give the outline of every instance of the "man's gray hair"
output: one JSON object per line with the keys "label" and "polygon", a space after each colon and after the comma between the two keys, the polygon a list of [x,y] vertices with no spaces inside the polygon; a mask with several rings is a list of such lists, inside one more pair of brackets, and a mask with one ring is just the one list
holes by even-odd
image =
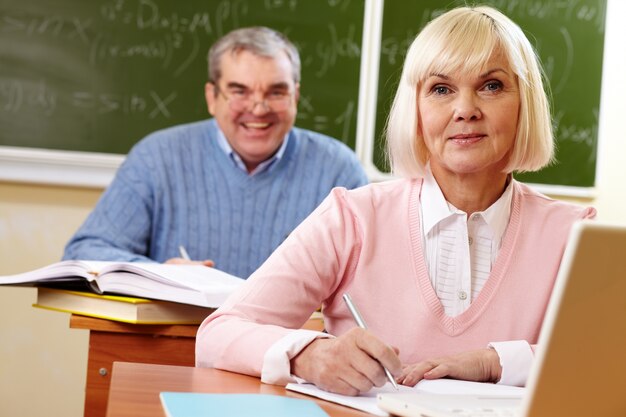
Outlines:
{"label": "man's gray hair", "polygon": [[258,56],[272,58],[277,57],[282,51],[286,54],[291,63],[294,82],[299,84],[300,78],[301,61],[296,47],[286,36],[270,28],[258,26],[238,29],[232,31],[225,35],[214,43],[210,49],[208,55],[208,70],[209,80],[213,83],[217,83],[221,76],[221,58],[226,53],[236,54],[243,51],[249,51]]}

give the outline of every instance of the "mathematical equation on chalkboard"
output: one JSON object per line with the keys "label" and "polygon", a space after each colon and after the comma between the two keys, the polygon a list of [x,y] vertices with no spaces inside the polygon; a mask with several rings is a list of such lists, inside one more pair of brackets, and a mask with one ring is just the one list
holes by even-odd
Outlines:
{"label": "mathematical equation on chalkboard", "polygon": [[[48,4],[32,0],[21,0],[0,8],[0,55],[5,63],[0,66],[0,145],[29,146],[125,153],[133,143],[152,130],[208,117],[202,89],[207,79],[207,53],[212,42],[232,29],[243,26],[267,25],[283,32],[299,47],[302,63],[301,96],[297,121],[299,126],[323,132],[353,145],[355,133],[362,31],[363,0],[272,0],[192,1],[176,3],[163,0],[117,0],[99,1],[61,0]],[[20,128],[27,123],[30,129]]]}

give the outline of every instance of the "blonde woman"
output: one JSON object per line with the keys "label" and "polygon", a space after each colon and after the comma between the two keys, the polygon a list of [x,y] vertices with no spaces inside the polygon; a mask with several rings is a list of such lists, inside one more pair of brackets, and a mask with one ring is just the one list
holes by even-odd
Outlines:
{"label": "blonde woman", "polygon": [[[196,364],[260,376],[265,383],[284,384],[299,377],[329,391],[354,395],[385,383],[384,365],[400,383],[412,385],[423,378],[445,377],[523,385],[571,225],[578,220],[595,216],[595,210],[555,201],[514,180],[513,172],[538,170],[552,161],[554,144],[548,103],[536,54],[520,28],[497,10],[487,7],[461,7],[445,13],[428,24],[410,46],[388,123],[387,138],[392,169],[401,179],[366,186],[356,190],[335,189],[252,276],[242,290],[203,323],[197,337]],[[321,303],[327,334],[298,329]],[[341,296],[349,292],[370,330],[358,329]]]}

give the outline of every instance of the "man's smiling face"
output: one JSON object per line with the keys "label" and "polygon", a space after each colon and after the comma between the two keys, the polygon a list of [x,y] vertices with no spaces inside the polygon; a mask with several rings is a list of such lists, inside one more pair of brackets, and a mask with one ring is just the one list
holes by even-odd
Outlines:
{"label": "man's smiling face", "polygon": [[299,85],[294,82],[292,66],[286,54],[282,53],[272,58],[259,56],[247,51],[224,54],[221,60],[221,78],[215,83],[206,83],[205,96],[209,111],[214,117],[232,148],[241,158],[250,172],[260,163],[270,158],[279,148],[289,130],[293,127],[297,111],[297,103],[299,96]]}

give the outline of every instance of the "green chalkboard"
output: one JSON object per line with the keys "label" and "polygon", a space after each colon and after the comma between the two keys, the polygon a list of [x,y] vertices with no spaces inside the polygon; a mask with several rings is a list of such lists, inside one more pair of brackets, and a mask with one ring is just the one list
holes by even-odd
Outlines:
{"label": "green chalkboard", "polygon": [[363,28],[364,0],[49,0],[1,0],[0,5],[0,145],[9,146],[125,154],[132,145],[148,133],[157,129],[208,117],[203,91],[207,76],[206,54],[213,41],[232,29],[244,26],[264,25],[286,33],[299,48],[303,63],[300,101],[297,125],[329,134],[354,147],[358,93],[361,40]]}
{"label": "green chalkboard", "polygon": [[[576,1],[530,0],[520,1],[498,0],[485,0],[481,4],[489,4],[499,9],[520,25],[538,51],[552,89],[554,123],[557,142],[557,163],[536,173],[516,175],[521,180],[534,183],[586,187],[592,187],[595,181],[598,128],[606,0],[580,0]],[[384,140],[382,132],[400,75],[405,52],[415,36],[428,21],[450,8],[465,4],[463,0],[450,1],[432,0],[386,0],[384,5],[375,143],[375,164],[382,171],[388,170],[383,157]]]}

